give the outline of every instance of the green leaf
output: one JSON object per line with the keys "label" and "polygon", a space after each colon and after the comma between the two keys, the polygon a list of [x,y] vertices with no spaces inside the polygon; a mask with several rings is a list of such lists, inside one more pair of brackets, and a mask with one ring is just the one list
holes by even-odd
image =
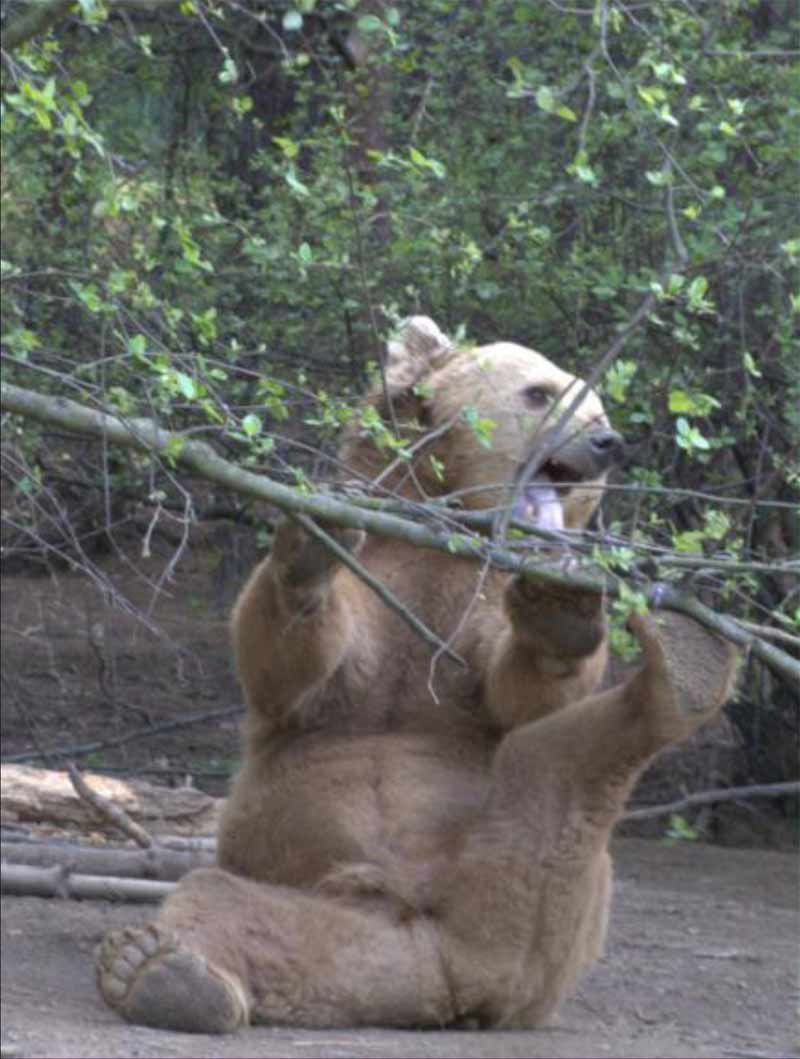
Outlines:
{"label": "green leaf", "polygon": [[597,176],[594,170],[589,163],[586,151],[580,150],[576,155],[571,165],[567,167],[567,172],[577,177],[580,181],[594,186],[597,182]]}
{"label": "green leaf", "polygon": [[495,421],[487,417],[481,417],[477,409],[473,406],[465,406],[462,411],[463,418],[473,431],[481,446],[488,449],[492,447],[492,437],[497,425]]}
{"label": "green leaf", "polygon": [[705,539],[705,534],[701,529],[672,534],[672,545],[675,550],[681,553],[691,553],[693,554],[702,553],[703,549],[703,543]]}
{"label": "green leaf", "polygon": [[184,449],[187,440],[181,436],[174,436],[169,438],[164,448],[163,453],[168,462],[174,466]]}
{"label": "green leaf", "polygon": [[762,374],[753,357],[749,352],[745,351],[743,354],[743,364],[748,374],[755,378],[761,378]]}
{"label": "green leaf", "polygon": [[645,172],[645,177],[650,184],[660,187],[670,183],[670,177],[668,172],[664,170],[649,170]]}
{"label": "green leaf", "polygon": [[546,86],[542,86],[537,90],[535,98],[538,106],[547,113],[552,113],[555,108],[555,98],[551,89]]}
{"label": "green leaf", "polygon": [[444,472],[445,468],[445,464],[439,459],[432,454],[429,457],[430,465],[436,479],[441,483],[443,483],[445,479]]}
{"label": "green leaf", "polygon": [[366,14],[358,17],[356,24],[358,29],[362,32],[368,34],[377,32],[384,29],[384,25],[380,18],[373,14]]}
{"label": "green leaf", "polygon": [[691,283],[687,291],[690,300],[695,301],[701,299],[706,293],[708,289],[708,282],[704,276],[697,276]]}
{"label": "green leaf", "polygon": [[556,115],[566,120],[573,122],[577,122],[577,115],[573,110],[564,104],[559,104],[555,110]]}
{"label": "green leaf", "polygon": [[681,816],[673,813],[670,817],[670,824],[665,836],[674,841],[696,841],[699,837],[698,832]]}
{"label": "green leaf", "polygon": [[228,84],[235,83],[238,79],[238,70],[237,63],[229,56],[224,59],[223,67],[218,76],[218,80],[224,84]]}
{"label": "green leaf", "polygon": [[281,150],[287,159],[294,159],[299,153],[300,147],[297,143],[288,137],[280,136],[276,136],[271,139]]}
{"label": "green leaf", "polygon": [[603,389],[615,402],[620,403],[624,402],[630,385],[638,369],[637,362],[630,360],[617,360],[608,370],[603,380]]}
{"label": "green leaf", "polygon": [[263,428],[262,420],[252,412],[242,419],[241,426],[244,433],[249,437],[254,437],[260,434]]}
{"label": "green leaf", "polygon": [[145,357],[147,352],[147,342],[145,336],[141,333],[135,335],[128,339],[127,344],[127,350],[134,358],[141,359]]}
{"label": "green leaf", "polygon": [[676,420],[676,444],[684,450],[690,452],[696,449],[704,451],[710,449],[710,443],[698,429],[692,425],[684,418],[681,417]]}
{"label": "green leaf", "polygon": [[675,390],[669,391],[668,402],[668,407],[670,412],[675,413],[690,413],[695,410],[693,402],[689,394],[682,390]]}
{"label": "green leaf", "polygon": [[198,388],[194,379],[185,373],[179,371],[175,373],[175,380],[181,394],[188,400],[194,400],[198,394]]}
{"label": "green leaf", "polygon": [[284,178],[289,187],[298,195],[302,197],[309,197],[311,193],[309,189],[297,176],[294,167],[290,166],[284,174]]}

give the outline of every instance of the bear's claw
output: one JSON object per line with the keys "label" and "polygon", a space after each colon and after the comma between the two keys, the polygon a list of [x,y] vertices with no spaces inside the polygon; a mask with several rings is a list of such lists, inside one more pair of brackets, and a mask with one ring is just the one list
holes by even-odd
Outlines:
{"label": "bear's claw", "polygon": [[223,1033],[235,1030],[248,1022],[247,1003],[240,985],[234,979],[210,964],[200,955],[183,946],[174,935],[153,925],[140,928],[130,927],[108,933],[99,947],[97,962],[98,987],[107,1003],[129,1021],[157,1028],[199,1033]]}

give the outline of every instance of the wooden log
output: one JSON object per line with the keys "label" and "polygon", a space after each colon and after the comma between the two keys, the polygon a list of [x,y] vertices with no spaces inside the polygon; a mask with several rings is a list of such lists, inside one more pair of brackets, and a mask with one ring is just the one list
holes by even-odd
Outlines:
{"label": "wooden log", "polygon": [[60,866],[42,868],[19,865],[1,864],[0,869],[0,892],[8,895],[156,902],[169,894],[175,887],[176,883],[151,880],[96,876],[71,873]]}
{"label": "wooden log", "polygon": [[[0,765],[0,821],[4,825],[28,823],[112,834],[117,833],[112,823],[76,793],[66,772],[7,763]],[[170,788],[155,785],[139,779],[120,779],[86,772],[82,778],[102,797],[119,806],[135,821],[141,824],[154,836],[165,834],[188,836],[215,833],[223,801],[190,787]]]}
{"label": "wooden log", "polygon": [[107,846],[93,847],[66,842],[33,841],[29,842],[0,842],[0,856],[4,864],[48,868],[56,866],[82,874],[176,881],[193,868],[211,865],[216,861],[212,850],[194,852],[176,851],[159,847],[146,850]]}

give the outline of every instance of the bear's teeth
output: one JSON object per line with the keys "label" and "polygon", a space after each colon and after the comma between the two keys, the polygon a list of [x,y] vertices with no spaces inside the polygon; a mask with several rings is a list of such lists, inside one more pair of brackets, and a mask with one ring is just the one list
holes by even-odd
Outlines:
{"label": "bear's teeth", "polygon": [[563,509],[555,487],[548,483],[534,482],[527,487],[523,495],[515,506],[515,516],[520,519],[531,523],[539,528],[551,531],[559,531],[564,530]]}

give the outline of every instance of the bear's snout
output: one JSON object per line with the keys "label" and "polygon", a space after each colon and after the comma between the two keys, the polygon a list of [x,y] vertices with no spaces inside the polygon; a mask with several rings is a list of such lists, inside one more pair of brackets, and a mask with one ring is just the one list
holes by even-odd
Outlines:
{"label": "bear's snout", "polygon": [[623,437],[613,430],[602,430],[590,434],[588,439],[593,458],[599,470],[604,470],[614,465],[621,463],[624,455],[625,445]]}

